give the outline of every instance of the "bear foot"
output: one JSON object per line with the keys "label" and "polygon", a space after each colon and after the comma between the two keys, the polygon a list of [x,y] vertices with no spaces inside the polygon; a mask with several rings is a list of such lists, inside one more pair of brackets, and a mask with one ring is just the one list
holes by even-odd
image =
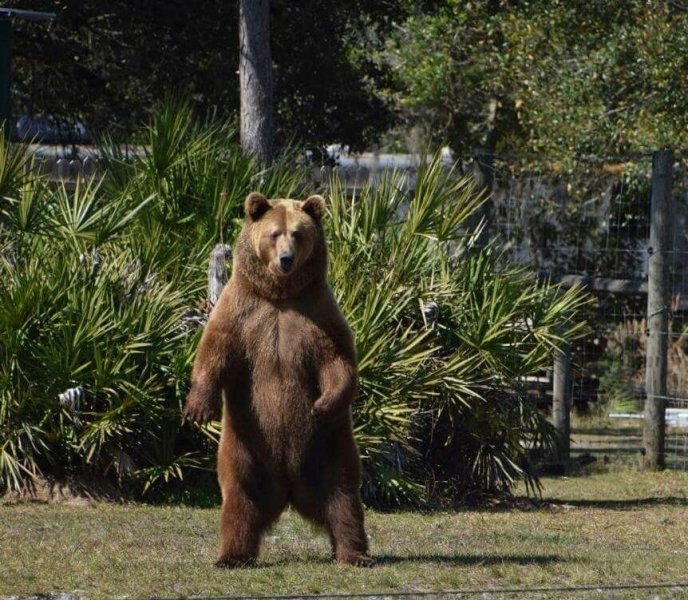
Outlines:
{"label": "bear foot", "polygon": [[255,566],[256,562],[255,557],[243,556],[224,556],[215,561],[215,567],[225,569],[250,568]]}
{"label": "bear foot", "polygon": [[375,566],[376,562],[374,558],[362,553],[348,553],[337,556],[337,563],[342,564],[365,568],[370,568]]}

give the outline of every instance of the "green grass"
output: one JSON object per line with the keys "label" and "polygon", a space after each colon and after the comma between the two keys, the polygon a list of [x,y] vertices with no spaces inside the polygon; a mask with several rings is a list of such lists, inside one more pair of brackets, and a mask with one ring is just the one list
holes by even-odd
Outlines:
{"label": "green grass", "polygon": [[[90,598],[121,597],[162,597],[421,590],[649,583],[687,581],[688,531],[688,472],[644,474],[629,470],[607,472],[590,470],[573,477],[544,480],[546,505],[431,513],[367,513],[372,552],[380,564],[370,571],[332,564],[325,536],[288,512],[267,538],[258,568],[225,572],[212,567],[220,510],[97,503],[82,506],[23,503],[0,505],[0,595],[77,590]],[[649,597],[646,593],[623,597]]]}

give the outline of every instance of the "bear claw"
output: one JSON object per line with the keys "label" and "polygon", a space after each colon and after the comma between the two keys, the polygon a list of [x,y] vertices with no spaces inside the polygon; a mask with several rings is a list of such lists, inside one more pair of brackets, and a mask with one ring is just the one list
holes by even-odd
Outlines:
{"label": "bear claw", "polygon": [[214,411],[210,407],[200,406],[193,404],[187,404],[182,411],[182,420],[185,422],[195,422],[202,425],[206,424],[214,419],[215,417]]}
{"label": "bear claw", "polygon": [[255,566],[255,558],[251,557],[244,557],[239,556],[235,557],[222,557],[215,562],[215,567],[225,569],[250,568]]}
{"label": "bear claw", "polygon": [[366,568],[370,568],[376,565],[375,559],[367,555],[363,554],[354,554],[348,555],[341,556],[336,559],[339,564],[344,564],[359,567]]}

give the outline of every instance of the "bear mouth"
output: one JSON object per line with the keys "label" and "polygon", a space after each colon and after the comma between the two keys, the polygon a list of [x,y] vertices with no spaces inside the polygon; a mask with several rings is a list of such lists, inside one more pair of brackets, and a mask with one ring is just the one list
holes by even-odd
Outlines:
{"label": "bear mouth", "polygon": [[285,277],[293,273],[294,269],[294,264],[290,265],[289,267],[285,269],[279,264],[273,264],[271,270],[273,273],[279,277]]}

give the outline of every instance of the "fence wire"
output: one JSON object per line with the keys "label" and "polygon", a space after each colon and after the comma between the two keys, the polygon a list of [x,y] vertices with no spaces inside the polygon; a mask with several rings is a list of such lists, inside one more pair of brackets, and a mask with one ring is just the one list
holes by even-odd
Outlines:
{"label": "fence wire", "polygon": [[[657,252],[649,244],[652,171],[651,156],[641,155],[621,160],[580,161],[562,168],[551,162],[496,157],[492,165],[493,191],[489,217],[492,235],[502,244],[505,262],[526,267],[540,276],[563,281],[584,281],[595,298],[587,316],[591,331],[575,346],[572,394],[575,418],[571,446],[577,455],[589,455],[594,459],[639,464],[643,451],[642,439],[647,337],[647,266]],[[668,343],[666,463],[669,468],[688,469],[688,185],[687,160],[678,157],[673,165],[672,211],[673,233],[669,250],[663,253],[670,266],[670,291]],[[551,385],[541,383],[529,392],[543,408],[551,407]],[[544,382],[551,380],[551,374],[544,374]]]}
{"label": "fence wire", "polygon": [[[654,599],[685,598],[688,594],[688,582],[677,582],[673,583],[643,584],[625,584],[537,587],[454,589],[434,591],[396,591],[356,593],[270,595],[263,596],[251,595],[200,597],[188,597],[188,600],[308,600],[315,599],[320,600],[344,598],[369,599],[402,598],[406,599],[421,598],[464,598],[478,597],[499,600],[510,598],[539,598],[543,597],[570,598],[650,598]],[[158,598],[154,600],[172,600],[174,599]]]}

